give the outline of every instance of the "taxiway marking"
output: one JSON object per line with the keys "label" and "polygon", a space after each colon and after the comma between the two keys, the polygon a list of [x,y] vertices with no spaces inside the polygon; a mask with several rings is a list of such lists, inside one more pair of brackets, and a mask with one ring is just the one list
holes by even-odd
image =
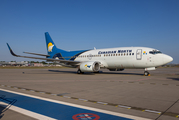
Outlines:
{"label": "taxiway marking", "polygon": [[[26,94],[12,91],[3,89],[0,89],[0,94],[6,95],[8,99],[8,97],[15,99],[17,99],[17,102],[10,107],[11,108],[9,109],[14,108],[12,109],[18,112],[19,108],[23,108],[19,111],[23,114],[25,113],[23,109],[28,110],[26,112],[30,111],[44,116],[48,117],[52,119],[64,119],[65,117],[65,120],[73,117],[70,116],[72,116],[79,113],[84,113],[84,111],[87,113],[93,113],[98,115],[102,118],[100,119],[116,119],[129,120],[133,119],[142,120],[148,120],[150,119],[135,116],[119,113],[105,110],[89,107],[66,102],[60,101],[55,100],[41,97],[37,96],[31,95]],[[58,109],[58,114],[60,115],[56,115],[53,111],[51,114],[47,108],[46,112],[44,108],[45,108],[52,106]],[[29,105],[23,105],[26,104],[28,104],[23,101],[24,98]],[[35,105],[41,104],[38,107],[34,105],[36,104],[34,103],[39,103]],[[36,108],[38,109],[34,111],[34,108]],[[63,111],[66,109],[68,109],[68,111]],[[35,117],[31,114],[31,116],[31,117]],[[71,112],[69,112],[69,111],[71,110]],[[44,106],[45,105],[46,105],[48,106]],[[52,109],[54,108],[49,108]],[[48,102],[48,105],[47,104]],[[38,108],[39,107],[41,108]],[[51,115],[52,114],[54,115]]]}

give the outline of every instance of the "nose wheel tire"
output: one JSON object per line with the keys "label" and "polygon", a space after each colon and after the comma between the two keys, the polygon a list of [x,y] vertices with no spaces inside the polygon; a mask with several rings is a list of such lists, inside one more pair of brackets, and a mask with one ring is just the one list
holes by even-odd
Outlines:
{"label": "nose wheel tire", "polygon": [[144,76],[150,76],[150,73],[147,71],[145,71],[144,74]]}

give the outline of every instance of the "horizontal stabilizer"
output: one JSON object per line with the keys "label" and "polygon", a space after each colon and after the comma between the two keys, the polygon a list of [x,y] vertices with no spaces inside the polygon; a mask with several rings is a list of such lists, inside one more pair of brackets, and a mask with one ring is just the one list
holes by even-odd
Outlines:
{"label": "horizontal stabilizer", "polygon": [[41,54],[37,53],[26,52],[22,52],[25,53],[34,55],[45,56],[49,57],[50,55]]}

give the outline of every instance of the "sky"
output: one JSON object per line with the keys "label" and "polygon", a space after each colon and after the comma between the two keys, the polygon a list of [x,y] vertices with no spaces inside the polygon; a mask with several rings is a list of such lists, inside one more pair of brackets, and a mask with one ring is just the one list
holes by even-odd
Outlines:
{"label": "sky", "polygon": [[47,54],[44,32],[49,32],[57,47],[61,49],[73,51],[74,50],[81,50],[92,49],[95,47],[98,49],[102,48],[125,47],[148,47],[157,49],[168,55],[172,56],[174,60],[172,63],[179,63],[179,0],[0,0],[0,61],[38,61],[32,59],[22,58],[18,58],[11,55],[6,44],[8,43],[16,54],[27,55],[22,52],[31,52]]}

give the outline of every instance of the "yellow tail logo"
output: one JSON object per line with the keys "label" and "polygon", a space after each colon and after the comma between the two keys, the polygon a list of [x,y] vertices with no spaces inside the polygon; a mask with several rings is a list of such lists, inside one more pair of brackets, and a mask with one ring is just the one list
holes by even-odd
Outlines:
{"label": "yellow tail logo", "polygon": [[48,52],[52,52],[52,50],[54,46],[50,41],[48,44]]}

